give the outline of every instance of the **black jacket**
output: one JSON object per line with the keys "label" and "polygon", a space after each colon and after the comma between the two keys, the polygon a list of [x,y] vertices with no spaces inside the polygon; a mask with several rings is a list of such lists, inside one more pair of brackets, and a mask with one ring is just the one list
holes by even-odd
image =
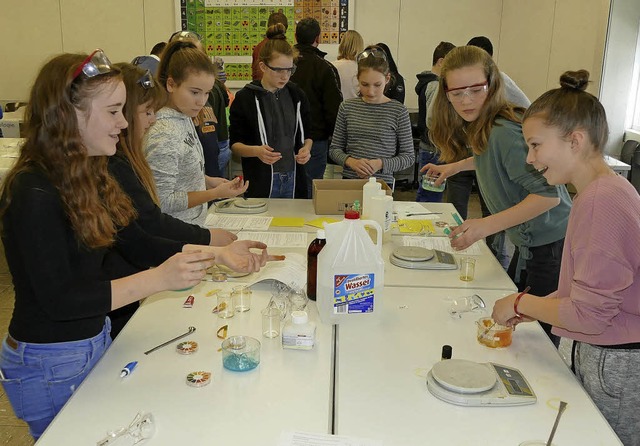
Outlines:
{"label": "black jacket", "polygon": [[334,65],[324,59],[326,53],[310,45],[296,44],[296,48],[299,52],[296,71],[290,79],[304,91],[310,103],[311,115],[311,121],[309,137],[314,140],[327,140],[332,136],[339,106],[342,101],[342,95],[339,75]]}
{"label": "black jacket", "polygon": [[417,125],[421,141],[430,145],[428,134],[428,130],[426,126],[427,107],[425,93],[427,85],[431,82],[438,80],[438,76],[430,71],[425,71],[416,75],[418,82],[415,88],[415,91],[418,96],[418,121]]}
{"label": "black jacket", "polygon": [[[269,130],[265,124],[264,116],[272,110],[266,110],[264,98],[266,94],[271,94],[261,86],[260,81],[253,81],[237,92],[230,109],[230,122],[229,133],[231,146],[238,142],[248,145],[259,145],[268,144],[268,141],[263,141],[260,135],[260,126],[264,127],[269,139]],[[273,170],[271,165],[265,164],[257,157],[242,157],[242,164],[244,179],[249,181],[249,187],[246,193],[247,197],[267,198],[270,194],[272,183]],[[297,86],[291,82],[285,84],[293,101],[297,116],[294,152],[297,153],[304,144],[304,140],[309,138],[308,134],[310,118],[309,102],[304,92]],[[304,165],[295,164],[296,176],[294,198],[308,198]],[[257,114],[259,106],[260,116]]]}

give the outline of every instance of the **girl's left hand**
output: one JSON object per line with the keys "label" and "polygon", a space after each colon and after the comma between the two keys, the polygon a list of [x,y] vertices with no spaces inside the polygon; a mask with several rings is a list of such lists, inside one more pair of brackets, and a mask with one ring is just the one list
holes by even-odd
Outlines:
{"label": "girl's left hand", "polygon": [[295,155],[295,159],[297,163],[303,165],[307,163],[310,159],[311,158],[310,149],[304,147],[299,150],[298,154]]}
{"label": "girl's left hand", "polygon": [[456,250],[462,250],[467,248],[477,241],[491,234],[491,232],[487,227],[487,223],[485,219],[471,219],[464,221],[462,225],[453,228],[449,236],[451,246]]}

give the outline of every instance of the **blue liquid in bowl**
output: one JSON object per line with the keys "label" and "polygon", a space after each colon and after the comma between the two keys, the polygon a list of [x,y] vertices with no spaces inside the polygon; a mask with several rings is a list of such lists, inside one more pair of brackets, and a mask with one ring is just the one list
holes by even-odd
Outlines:
{"label": "blue liquid in bowl", "polygon": [[234,354],[230,354],[223,359],[223,366],[227,369],[234,371],[246,371],[254,369],[258,366],[259,362],[243,353],[238,355]]}

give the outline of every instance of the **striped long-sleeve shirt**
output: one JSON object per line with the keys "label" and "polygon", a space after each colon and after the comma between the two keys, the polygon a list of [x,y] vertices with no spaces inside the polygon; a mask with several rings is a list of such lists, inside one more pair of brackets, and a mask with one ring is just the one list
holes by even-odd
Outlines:
{"label": "striped long-sleeve shirt", "polygon": [[358,178],[357,174],[351,169],[345,166],[345,162],[348,157],[359,159],[381,159],[383,164],[382,171],[378,171],[375,176],[393,186],[393,173],[407,168],[415,162],[415,156],[408,111],[404,105],[394,100],[388,102],[375,104],[364,102],[361,97],[344,101],[340,106],[338,113],[329,155],[338,164],[344,166],[343,178]]}

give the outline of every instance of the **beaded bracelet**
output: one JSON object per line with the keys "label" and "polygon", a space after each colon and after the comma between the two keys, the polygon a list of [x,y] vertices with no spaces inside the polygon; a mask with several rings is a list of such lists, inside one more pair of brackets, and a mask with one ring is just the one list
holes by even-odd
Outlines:
{"label": "beaded bracelet", "polygon": [[519,293],[514,302],[514,306],[513,306],[516,317],[521,318],[522,318],[522,313],[521,315],[518,311],[518,305],[521,298],[530,290],[530,286],[528,286],[520,293]]}

